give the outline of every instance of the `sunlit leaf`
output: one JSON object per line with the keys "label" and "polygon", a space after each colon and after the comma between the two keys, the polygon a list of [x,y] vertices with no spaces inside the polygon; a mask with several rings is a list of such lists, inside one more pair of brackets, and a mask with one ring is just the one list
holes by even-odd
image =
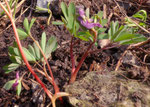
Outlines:
{"label": "sunlit leaf", "polygon": [[46,42],[46,33],[44,32],[43,31],[41,39],[41,43],[40,44],[43,51],[45,54]]}
{"label": "sunlit leaf", "polygon": [[67,24],[69,29],[72,29],[74,24],[74,19],[75,11],[75,7],[73,3],[70,3],[68,9],[68,24]]}
{"label": "sunlit leaf", "polygon": [[28,38],[28,35],[23,29],[19,28],[18,27],[17,31],[19,35],[20,40],[22,40],[26,38],[27,36]]}
{"label": "sunlit leaf", "polygon": [[9,90],[11,89],[13,84],[14,84],[16,80],[11,80],[7,82],[6,82],[4,86],[3,87],[4,89]]}
{"label": "sunlit leaf", "polygon": [[[124,31],[126,30],[126,27],[125,26],[121,26],[118,30],[118,27],[112,36],[111,40],[113,40],[117,37]],[[116,26],[115,25],[115,27],[116,27]]]}
{"label": "sunlit leaf", "polygon": [[21,64],[15,63],[11,63],[11,64],[6,65],[3,67],[3,71],[4,69],[6,74],[11,72],[17,69],[20,65]]}
{"label": "sunlit leaf", "polygon": [[30,45],[28,45],[28,49],[31,54],[35,57],[36,57],[36,54],[34,48]]}
{"label": "sunlit leaf", "polygon": [[87,31],[88,32],[81,31],[83,32],[79,32],[77,37],[84,41],[89,41],[90,40],[90,36],[91,37],[93,36]]}
{"label": "sunlit leaf", "polygon": [[98,39],[108,39],[108,37],[106,33],[102,33],[104,34],[99,34],[97,38]]}
{"label": "sunlit leaf", "polygon": [[32,18],[32,19],[29,26],[29,30],[31,30],[31,28],[34,23],[36,19],[34,18]]}
{"label": "sunlit leaf", "polygon": [[37,61],[36,60],[34,56],[25,48],[23,46],[23,50],[26,57],[28,61],[33,62]]}
{"label": "sunlit leaf", "polygon": [[22,58],[18,56],[10,56],[10,58],[11,62],[15,63],[22,64]]}
{"label": "sunlit leaf", "polygon": [[103,11],[99,11],[97,15],[98,15],[98,18],[99,16],[101,20],[103,16]]}
{"label": "sunlit leaf", "polygon": [[19,96],[21,92],[22,87],[21,84],[21,80],[18,81],[19,83],[17,87],[17,95]]}
{"label": "sunlit leaf", "polygon": [[90,16],[90,11],[88,7],[85,12],[85,13],[88,19]]}
{"label": "sunlit leaf", "polygon": [[57,21],[52,21],[52,24],[57,25],[63,25],[64,23],[65,22]]}
{"label": "sunlit leaf", "polygon": [[66,4],[63,2],[61,2],[61,8],[66,20],[68,20],[68,12]]}
{"label": "sunlit leaf", "polygon": [[51,53],[54,49],[54,47],[55,49],[57,45],[57,41],[56,38],[52,36],[52,38],[51,36],[46,45],[46,50],[45,55],[47,59],[51,54]]}
{"label": "sunlit leaf", "polygon": [[[37,46],[35,42],[34,41],[33,45],[36,56],[36,59],[39,60],[40,60],[41,56],[40,50],[38,46]],[[39,42],[37,40],[36,42],[39,44]]]}
{"label": "sunlit leaf", "polygon": [[134,38],[122,41],[120,41],[120,44],[125,45],[129,44],[133,44],[145,41],[147,40],[147,38],[143,36],[139,36],[139,37]]}
{"label": "sunlit leaf", "polygon": [[25,29],[28,34],[29,34],[29,23],[27,18],[25,18],[23,24]]}

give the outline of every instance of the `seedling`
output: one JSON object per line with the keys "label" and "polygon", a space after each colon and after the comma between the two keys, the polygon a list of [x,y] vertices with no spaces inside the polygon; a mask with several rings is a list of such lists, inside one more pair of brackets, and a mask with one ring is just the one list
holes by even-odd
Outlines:
{"label": "seedling", "polygon": [[132,44],[140,42],[147,40],[147,38],[140,34],[134,34],[134,31],[133,33],[131,27],[130,29],[125,25],[123,25],[119,26],[119,23],[117,21],[115,22],[112,21],[110,27],[109,31],[108,32],[108,39],[112,41],[110,42],[118,42],[118,43],[123,45]]}
{"label": "seedling", "polygon": [[[5,66],[3,68],[5,71],[5,73],[8,73],[12,71],[15,71],[19,66],[24,65],[25,65],[25,64],[22,59],[21,54],[19,52],[18,46],[16,45],[12,46],[10,46],[8,50],[9,52],[10,59],[12,62],[12,63]],[[47,43],[46,42],[46,35],[44,31],[41,37],[41,40],[40,45],[38,41],[38,45],[39,44],[47,59],[51,56],[51,52],[52,52],[56,49],[57,45],[57,42],[55,37],[50,37]],[[35,43],[33,43],[33,46],[29,45],[28,44],[28,49],[23,47],[23,50],[28,61],[32,63],[36,63],[40,61],[42,61],[43,63],[44,59],[43,56],[41,54],[39,49]]]}
{"label": "seedling", "polygon": [[[1,2],[0,3],[1,8],[3,9],[9,18],[11,22],[15,35],[14,35],[16,39],[17,47],[18,45],[19,53],[20,53],[23,60],[29,70],[41,86],[44,90],[45,92],[51,100],[52,104],[53,107],[56,107],[55,104],[56,99],[63,96],[68,96],[69,94],[63,92],[59,92],[59,89],[54,80],[54,78],[49,64],[48,63],[48,62],[44,54],[44,53],[38,43],[34,39],[30,34],[30,36],[34,41],[35,43],[39,48],[47,65],[48,69],[50,73],[51,78],[50,80],[52,84],[53,85],[55,90],[55,94],[51,93],[46,87],[42,81],[41,81],[32,68],[27,59],[23,50],[23,46],[22,48],[21,44],[17,30],[16,26],[14,22],[13,16],[9,5],[7,1],[8,0],[5,0],[5,3],[8,9],[8,12],[7,10]],[[27,28],[30,28],[30,26],[26,27],[25,28],[27,32],[28,35],[29,32]],[[45,74],[46,76],[47,78],[47,73]]]}
{"label": "seedling", "polygon": [[[112,22],[109,29],[108,34],[104,31],[106,31],[106,28],[102,27],[107,23],[107,20],[102,17],[103,16],[103,12],[99,12],[90,18],[90,14],[89,9],[86,9],[85,13],[84,11],[85,10],[80,8],[77,13],[75,7],[73,3],[70,3],[68,7],[67,7],[65,3],[61,2],[61,7],[64,17],[62,15],[62,22],[53,22],[53,24],[60,25],[64,24],[64,25],[70,33],[72,35],[70,46],[70,53],[72,65],[72,70],[71,74],[70,83],[72,83],[75,81],[77,74],[88,54],[91,53],[90,50],[95,43],[100,39],[102,40],[109,41],[109,43],[105,46],[100,49],[100,50],[107,49],[106,47],[108,47],[115,42],[116,42],[119,44],[131,44],[143,41],[147,40],[146,39],[145,37],[139,34],[133,34],[133,32],[129,31],[132,29],[128,29],[127,26],[119,26],[118,22]],[[73,52],[73,46],[77,44],[79,40],[88,41],[90,44],[85,52],[82,56],[81,59],[76,67],[75,66],[75,62]],[[75,37],[79,39],[73,43],[74,36]]]}

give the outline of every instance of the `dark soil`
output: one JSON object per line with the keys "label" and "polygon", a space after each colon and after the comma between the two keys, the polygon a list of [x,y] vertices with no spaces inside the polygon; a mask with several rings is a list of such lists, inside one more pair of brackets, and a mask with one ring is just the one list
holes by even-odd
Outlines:
{"label": "dark soil", "polygon": [[[2,88],[6,82],[15,78],[15,71],[8,74],[5,74],[2,68],[5,65],[11,63],[9,59],[8,52],[8,47],[13,45],[14,39],[14,35],[12,27],[7,28],[10,24],[9,20],[2,17],[0,20],[0,82],[0,107],[12,107],[19,104],[19,107],[41,107],[49,105],[50,100],[43,91],[37,83],[32,75],[28,71],[28,69],[24,66],[17,69],[16,71],[19,71],[20,76],[26,73],[23,79],[23,86],[20,97],[16,96],[16,94],[14,90],[7,91]],[[65,92],[64,86],[67,85],[70,78],[71,65],[70,56],[70,44],[71,36],[67,30],[62,26],[57,26],[50,24],[48,27],[47,22],[47,14],[42,14],[34,13],[34,11],[28,11],[16,22],[17,28],[23,27],[22,22],[25,16],[28,16],[30,20],[32,17],[36,17],[36,21],[33,26],[31,31],[32,35],[36,40],[40,41],[41,36],[42,32],[46,32],[47,38],[53,36],[57,37],[58,47],[54,53],[53,51],[51,58],[49,58],[49,63],[51,66],[54,76],[55,80],[59,87],[61,92]],[[113,48],[102,52],[93,53],[88,56],[83,64],[77,77],[77,80],[81,80],[88,72],[93,71],[98,71],[102,74],[106,72],[109,72],[114,70],[119,59],[127,47],[128,46],[122,46],[117,48]],[[150,47],[148,42],[147,44],[141,47],[130,50],[138,60],[140,64],[137,69],[132,63],[126,64],[126,63],[121,65],[120,69],[127,71],[126,73],[128,77],[126,78],[131,78],[149,83],[149,72],[150,66],[149,67],[150,59],[149,61],[150,53],[149,55]],[[90,8],[91,14],[97,13],[100,10],[102,10],[105,3],[107,8],[106,14],[108,17],[110,13],[115,12],[114,8],[117,5],[113,1],[109,0],[83,0],[79,1],[73,0],[76,5],[82,5]],[[141,9],[146,9],[149,15],[150,11],[150,8],[145,7],[149,4],[138,5],[141,4],[135,1],[137,0],[127,0],[126,3],[131,5],[127,8],[123,10],[129,15],[131,15]],[[89,43],[81,41],[73,48],[77,64],[89,44]],[[58,9],[52,8],[54,15],[50,21],[56,20],[60,20],[60,17],[62,14],[58,6]],[[42,81],[44,82],[48,89],[54,92],[51,84],[44,77],[37,73]],[[57,104],[58,107],[72,107],[67,100],[67,98],[64,98],[64,102],[62,105],[58,99]],[[34,42],[30,38],[24,39],[26,40],[21,41],[23,46],[27,47],[28,44],[32,44]],[[111,20],[118,20],[122,23],[121,13],[119,11],[118,16],[114,15],[112,16]],[[25,9],[25,7],[31,4],[27,2],[23,5]],[[93,51],[100,47],[93,46]],[[150,23],[150,18],[149,18],[147,23]],[[120,1],[123,3],[126,1],[122,0]],[[63,0],[67,3],[69,1]],[[133,10],[132,12],[127,10]],[[135,68],[137,72],[134,72]],[[145,71],[146,68],[149,71]],[[136,4],[133,3],[136,2]],[[144,60],[145,57],[145,62]]]}

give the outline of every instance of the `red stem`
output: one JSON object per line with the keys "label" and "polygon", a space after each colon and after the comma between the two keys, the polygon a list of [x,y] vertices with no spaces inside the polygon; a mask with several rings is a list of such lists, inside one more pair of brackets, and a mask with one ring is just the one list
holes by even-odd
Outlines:
{"label": "red stem", "polygon": [[[12,24],[15,35],[16,41],[18,45],[18,47],[22,56],[23,59],[27,67],[32,74],[38,82],[39,84],[40,82],[40,84],[49,97],[52,98],[52,95],[51,94],[44,84],[39,78],[33,70],[30,65],[28,61],[29,60],[27,60],[22,48],[18,33],[17,32],[16,26],[14,22],[10,8],[8,2],[5,0],[5,2],[8,8],[9,14],[7,11],[6,13],[8,16]],[[0,2],[0,6],[5,10],[4,8],[6,8],[2,6]]]}
{"label": "red stem", "polygon": [[71,78],[69,83],[73,83],[75,80],[78,72],[82,65],[84,61],[88,55],[89,51],[93,45],[94,43],[93,41],[88,48],[87,50],[82,57],[75,70],[71,75]]}
{"label": "red stem", "polygon": [[71,41],[70,50],[70,54],[72,65],[72,72],[71,72],[72,74],[75,70],[75,62],[73,54],[73,39],[74,37],[72,35]]}
{"label": "red stem", "polygon": [[32,39],[36,44],[39,48],[41,53],[42,54],[47,65],[48,69],[50,73],[50,75],[52,79],[52,81],[51,82],[54,87],[55,93],[59,92],[59,89],[56,83],[55,82],[51,68],[45,56],[45,55],[40,46],[32,36],[30,33],[30,36]]}
{"label": "red stem", "polygon": [[87,56],[88,56],[89,52],[89,51],[95,42],[97,38],[97,32],[94,30],[92,30],[94,34],[94,39],[92,43],[90,44],[86,51],[83,55],[75,70],[73,70],[75,71],[71,73],[71,78],[69,82],[69,83],[73,83],[75,81],[77,74],[83,63]]}

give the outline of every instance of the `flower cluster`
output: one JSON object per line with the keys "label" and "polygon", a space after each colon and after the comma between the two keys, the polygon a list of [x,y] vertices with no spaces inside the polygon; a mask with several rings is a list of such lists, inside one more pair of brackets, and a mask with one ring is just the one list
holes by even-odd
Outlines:
{"label": "flower cluster", "polygon": [[85,14],[84,10],[80,8],[79,11],[79,15],[78,19],[80,22],[80,24],[88,29],[91,29],[95,27],[102,27],[102,25],[101,24],[97,22],[98,23],[93,23],[93,19],[88,19],[85,15]]}

